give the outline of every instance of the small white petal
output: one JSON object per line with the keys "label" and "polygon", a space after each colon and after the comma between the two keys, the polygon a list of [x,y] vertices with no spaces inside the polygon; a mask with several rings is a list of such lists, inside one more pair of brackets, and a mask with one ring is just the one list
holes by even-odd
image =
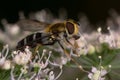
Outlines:
{"label": "small white petal", "polygon": [[100,80],[105,80],[104,76],[103,78],[98,79]]}
{"label": "small white petal", "polygon": [[54,80],[55,76],[53,71],[52,70],[49,74],[49,80]]}
{"label": "small white petal", "polygon": [[88,76],[89,79],[92,79],[93,74],[91,73],[89,73]]}
{"label": "small white petal", "polygon": [[2,57],[0,60],[0,66],[2,66],[5,62],[5,57]]}
{"label": "small white petal", "polygon": [[96,67],[92,67],[92,70],[91,70],[94,74],[97,70]]}
{"label": "small white petal", "polygon": [[2,69],[3,69],[7,70],[11,68],[11,62],[8,60],[7,59],[2,67]]}
{"label": "small white petal", "polygon": [[102,70],[101,72],[101,76],[103,76],[107,74],[107,71],[106,70]]}
{"label": "small white petal", "polygon": [[15,35],[19,33],[20,29],[17,25],[13,25],[11,28],[10,33],[13,35]]}
{"label": "small white petal", "polygon": [[99,80],[100,77],[101,79],[100,72],[101,71],[96,71],[93,76],[93,80]]}
{"label": "small white petal", "polygon": [[97,30],[99,32],[103,31],[102,30],[100,26]]}

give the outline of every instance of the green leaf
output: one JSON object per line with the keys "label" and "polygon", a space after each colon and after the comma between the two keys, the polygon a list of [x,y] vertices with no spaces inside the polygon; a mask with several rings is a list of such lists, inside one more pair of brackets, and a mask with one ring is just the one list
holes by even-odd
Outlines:
{"label": "green leaf", "polygon": [[10,70],[4,70],[0,69],[0,80],[10,80]]}

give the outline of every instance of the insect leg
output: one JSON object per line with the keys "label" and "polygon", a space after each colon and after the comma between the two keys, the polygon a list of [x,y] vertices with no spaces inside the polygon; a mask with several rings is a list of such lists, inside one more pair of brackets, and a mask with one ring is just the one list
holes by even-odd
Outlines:
{"label": "insect leg", "polygon": [[35,58],[36,55],[38,51],[41,46],[41,44],[37,44],[37,45],[34,50],[33,53],[32,59]]}
{"label": "insect leg", "polygon": [[64,52],[67,57],[71,59],[71,57],[69,53],[68,53],[60,42],[59,40],[58,43]]}
{"label": "insect leg", "polygon": [[37,53],[38,51],[41,46],[41,44],[38,44],[35,48],[34,52]]}
{"label": "insect leg", "polygon": [[72,49],[74,53],[78,56],[80,55],[76,52],[76,48],[80,48],[79,47],[76,41],[75,42],[74,46],[66,37],[65,39],[69,45],[71,45],[73,49]]}
{"label": "insect leg", "polygon": [[84,70],[82,66],[77,62],[76,63],[75,59],[70,56],[70,55],[60,42],[60,41],[59,39],[58,43],[63,50],[66,56],[72,60],[78,67],[78,68],[84,72],[89,73],[91,72]]}

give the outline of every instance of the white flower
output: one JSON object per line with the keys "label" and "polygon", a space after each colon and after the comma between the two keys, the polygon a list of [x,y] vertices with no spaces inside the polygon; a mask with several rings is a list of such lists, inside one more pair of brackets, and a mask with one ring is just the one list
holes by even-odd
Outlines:
{"label": "white flower", "polygon": [[54,72],[52,70],[49,74],[49,78],[47,79],[51,80],[54,80],[55,78]]}
{"label": "white flower", "polygon": [[89,44],[88,47],[88,52],[89,54],[93,54],[95,51],[95,47],[93,45]]}
{"label": "white flower", "polygon": [[2,68],[3,69],[7,70],[11,68],[11,61],[10,60],[6,60],[3,65]]}
{"label": "white flower", "polygon": [[61,75],[63,71],[62,65],[61,67],[60,65],[60,70],[59,74],[55,77],[55,75],[53,71],[52,71],[49,73],[48,80],[58,80],[58,79]]}
{"label": "white flower", "polygon": [[92,67],[91,73],[88,74],[88,78],[91,80],[105,80],[105,77],[104,77],[107,73],[108,72],[104,69],[102,69],[100,70],[95,67]]}
{"label": "white flower", "polygon": [[61,64],[64,65],[68,62],[68,59],[64,57],[61,57]]}
{"label": "white flower", "polygon": [[98,27],[97,31],[98,31],[100,34],[102,30],[101,27]]}
{"label": "white flower", "polygon": [[9,35],[16,36],[19,32],[20,34],[20,27],[16,25],[11,25],[7,27],[8,29],[8,31],[7,31]]}
{"label": "white flower", "polygon": [[[17,51],[16,50],[16,54],[13,58],[13,60],[16,64],[20,65],[24,65],[28,63],[31,59],[32,55],[32,51],[31,53],[30,50],[27,48],[25,48],[25,52]],[[14,51],[14,53],[15,53],[15,52]]]}
{"label": "white flower", "polygon": [[26,74],[27,72],[28,66],[23,66],[21,69],[21,73],[22,73]]}

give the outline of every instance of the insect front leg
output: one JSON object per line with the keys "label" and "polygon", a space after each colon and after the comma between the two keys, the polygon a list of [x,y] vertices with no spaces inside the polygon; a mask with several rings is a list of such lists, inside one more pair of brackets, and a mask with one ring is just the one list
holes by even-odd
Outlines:
{"label": "insect front leg", "polygon": [[76,41],[74,39],[74,45],[67,39],[69,38],[65,38],[66,42],[72,47],[72,50],[74,54],[72,54],[78,57],[80,56],[77,51],[77,50],[79,47]]}
{"label": "insect front leg", "polygon": [[58,43],[67,57],[67,58],[71,59],[71,57],[67,50],[65,49],[61,42],[62,41],[58,41]]}
{"label": "insect front leg", "polygon": [[76,61],[74,58],[72,58],[68,52],[63,46],[60,40],[58,40],[58,43],[64,52],[67,57],[75,63],[78,68],[82,71],[87,72],[85,73],[90,73],[88,71],[84,70],[82,66],[77,62]]}

